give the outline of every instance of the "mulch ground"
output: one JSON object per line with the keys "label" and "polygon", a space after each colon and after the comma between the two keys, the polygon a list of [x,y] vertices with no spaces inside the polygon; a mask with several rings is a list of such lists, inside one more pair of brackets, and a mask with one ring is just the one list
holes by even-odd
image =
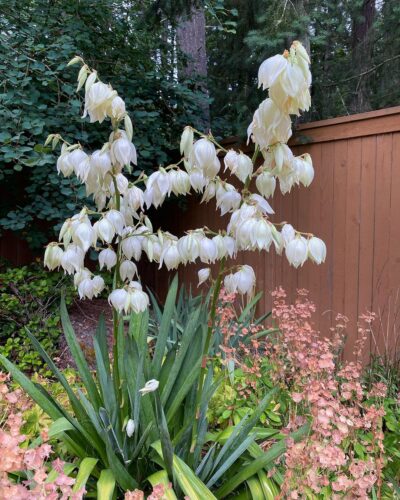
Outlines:
{"label": "mulch ground", "polygon": [[[101,312],[103,313],[106,322],[109,347],[109,351],[111,351],[113,341],[112,322],[112,310],[106,299],[88,300],[76,301],[69,309],[70,319],[81,347],[91,367],[94,367],[95,357],[94,358],[93,340]],[[60,339],[58,360],[57,365],[62,369],[75,366],[74,362],[67,344],[64,335],[61,335]]]}

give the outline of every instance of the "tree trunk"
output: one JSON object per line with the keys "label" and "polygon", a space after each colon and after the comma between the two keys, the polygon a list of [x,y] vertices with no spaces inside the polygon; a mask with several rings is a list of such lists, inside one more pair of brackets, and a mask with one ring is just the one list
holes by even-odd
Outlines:
{"label": "tree trunk", "polygon": [[202,126],[205,130],[209,128],[210,118],[207,83],[207,64],[206,41],[205,15],[204,6],[202,2],[192,6],[190,13],[183,16],[177,21],[176,37],[178,49],[185,57],[184,65],[181,63],[178,74],[180,79],[189,78],[195,82],[195,88],[199,89],[204,95],[200,105],[202,112]]}
{"label": "tree trunk", "polygon": [[375,4],[375,0],[364,0],[361,8],[361,12],[356,12],[353,19],[352,30],[352,56],[354,72],[360,75],[352,102],[351,108],[353,112],[363,112],[371,109],[368,90],[368,76],[361,74],[370,69],[372,63],[373,41],[373,25],[376,11]]}

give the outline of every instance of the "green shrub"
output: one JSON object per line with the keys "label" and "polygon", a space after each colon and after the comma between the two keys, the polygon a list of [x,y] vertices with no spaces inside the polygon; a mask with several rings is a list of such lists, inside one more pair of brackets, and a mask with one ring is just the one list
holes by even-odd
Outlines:
{"label": "green shrub", "polygon": [[72,287],[69,279],[65,279],[63,274],[59,272],[47,273],[38,265],[6,269],[0,276],[0,352],[17,363],[23,371],[39,371],[45,374],[43,362],[38,354],[33,348],[26,334],[26,329],[30,330],[41,342],[52,355],[56,352],[59,337],[61,333],[59,310],[61,291],[65,290],[67,303],[72,302]]}

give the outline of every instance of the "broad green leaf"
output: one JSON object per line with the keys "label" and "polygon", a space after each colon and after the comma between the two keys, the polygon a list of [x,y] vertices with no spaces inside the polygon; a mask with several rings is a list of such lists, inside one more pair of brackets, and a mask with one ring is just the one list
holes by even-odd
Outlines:
{"label": "broad green leaf", "polygon": [[97,498],[100,500],[112,500],[116,484],[116,481],[114,476],[112,470],[108,469],[103,469],[100,474],[99,479],[97,483]]}
{"label": "broad green leaf", "polygon": [[[178,457],[174,454],[173,460],[174,476],[183,492],[192,500],[215,500],[216,498],[200,479],[196,476],[190,467]],[[156,442],[151,445],[162,458],[161,442]]]}
{"label": "broad green leaf", "polygon": [[85,488],[86,483],[97,463],[99,459],[88,457],[83,459],[79,467],[79,468],[75,483],[71,492],[75,493],[79,491],[83,488]]}

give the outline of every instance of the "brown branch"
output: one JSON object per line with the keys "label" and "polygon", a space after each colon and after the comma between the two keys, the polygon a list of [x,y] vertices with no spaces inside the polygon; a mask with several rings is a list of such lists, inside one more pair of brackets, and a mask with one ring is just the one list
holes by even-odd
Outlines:
{"label": "brown branch", "polygon": [[359,74],[342,80],[338,82],[327,84],[322,84],[321,87],[329,87],[336,86],[338,85],[354,79],[361,78],[366,75],[373,72],[374,71],[380,67],[388,62],[390,62],[399,58],[400,58],[400,54],[399,54],[395,56],[387,59],[367,70]]}

